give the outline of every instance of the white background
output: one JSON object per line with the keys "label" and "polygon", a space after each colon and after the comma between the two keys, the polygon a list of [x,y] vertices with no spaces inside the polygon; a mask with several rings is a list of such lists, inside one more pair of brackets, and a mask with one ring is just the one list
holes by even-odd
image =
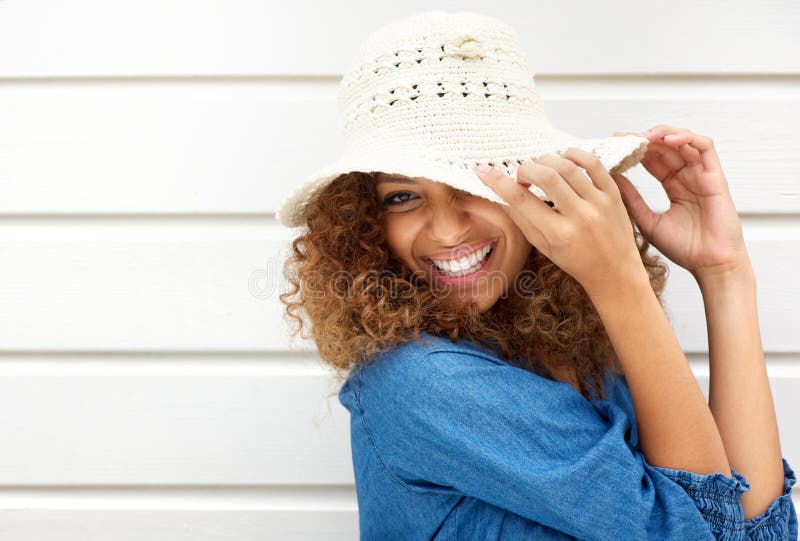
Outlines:
{"label": "white background", "polygon": [[[277,294],[286,287],[279,273],[293,233],[276,223],[273,210],[286,192],[339,152],[335,88],[359,42],[372,30],[396,17],[431,8],[475,10],[510,22],[520,33],[550,120],[561,129],[586,138],[642,130],[660,122],[690,129],[714,139],[743,224],[757,278],[760,325],[778,415],[784,457],[800,468],[800,328],[798,324],[800,243],[800,4],[787,0],[765,2],[699,1],[427,2],[337,2],[22,0],[0,0],[0,539],[12,541],[278,540],[357,539],[358,519],[350,452],[348,415],[335,396],[338,390],[310,342],[291,342]],[[670,263],[668,315],[703,390],[707,392],[707,345],[703,306],[697,286],[686,272]],[[667,203],[658,183],[639,165],[627,173],[657,212]]]}

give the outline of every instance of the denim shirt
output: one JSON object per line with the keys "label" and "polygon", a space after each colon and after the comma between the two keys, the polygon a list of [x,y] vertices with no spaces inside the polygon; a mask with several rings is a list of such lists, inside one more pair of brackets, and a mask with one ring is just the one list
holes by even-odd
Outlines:
{"label": "denim shirt", "polygon": [[339,401],[350,413],[351,448],[359,511],[360,540],[379,540],[630,540],[797,539],[797,515],[790,496],[796,477],[784,458],[784,491],[763,514],[745,521],[740,495],[751,489],[745,477],[732,469],[732,478],[720,473],[706,474],[649,465],[639,448],[634,408],[625,378],[606,371],[606,400],[586,400],[570,383],[552,380],[507,362],[489,348],[461,338],[458,343],[423,332],[422,340],[406,343],[375,356],[366,366],[355,366],[339,392]]}

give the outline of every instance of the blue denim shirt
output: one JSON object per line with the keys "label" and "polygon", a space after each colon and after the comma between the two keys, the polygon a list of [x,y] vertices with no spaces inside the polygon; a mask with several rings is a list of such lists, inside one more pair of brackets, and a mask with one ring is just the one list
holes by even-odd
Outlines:
{"label": "blue denim shirt", "polygon": [[797,515],[790,496],[796,477],[784,458],[784,492],[763,514],[745,521],[740,498],[750,487],[744,477],[732,469],[733,478],[720,473],[706,475],[649,465],[639,447],[634,409],[625,378],[606,371],[606,400],[586,400],[570,383],[551,380],[509,363],[487,347],[462,339],[456,343],[423,332],[424,343],[408,342],[375,357],[366,367],[356,366],[339,392],[339,400],[350,413],[352,455],[359,510],[360,540],[403,540],[630,540],[797,539]]}

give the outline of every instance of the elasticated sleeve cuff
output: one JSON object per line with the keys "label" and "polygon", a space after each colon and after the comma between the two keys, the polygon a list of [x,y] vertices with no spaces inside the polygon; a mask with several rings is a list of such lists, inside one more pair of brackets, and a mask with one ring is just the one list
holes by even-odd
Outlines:
{"label": "elasticated sleeve cuff", "polygon": [[745,531],[743,509],[741,505],[741,495],[751,489],[746,478],[731,468],[732,478],[721,473],[705,474],[699,474],[694,472],[650,465],[650,468],[659,472],[683,488],[692,499],[717,540],[725,540],[744,539]]}
{"label": "elasticated sleeve cuff", "polygon": [[765,512],[745,521],[740,497],[751,488],[745,477],[731,467],[732,478],[720,473],[703,475],[688,471],[652,466],[651,468],[661,473],[682,487],[692,499],[717,540],[742,539],[757,541],[797,541],[798,525],[796,512],[791,497],[792,488],[796,481],[796,475],[784,457],[783,459],[784,477],[784,487],[783,494],[770,504]]}
{"label": "elasticated sleeve cuff", "polygon": [[796,481],[795,474],[784,457],[783,461],[784,475],[784,487],[783,494],[771,503],[765,512],[760,515],[751,518],[745,521],[745,526],[748,540],[762,541],[783,540],[797,541],[798,525],[796,512],[791,497],[792,488]]}

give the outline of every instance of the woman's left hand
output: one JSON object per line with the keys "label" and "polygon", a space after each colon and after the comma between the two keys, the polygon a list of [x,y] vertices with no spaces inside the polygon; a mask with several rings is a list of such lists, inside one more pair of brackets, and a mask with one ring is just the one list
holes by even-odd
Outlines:
{"label": "woman's left hand", "polygon": [[[642,164],[661,184],[670,200],[670,208],[662,214],[656,214],[649,207],[629,179],[621,174],[612,175],[619,187],[623,201],[646,240],[672,261],[691,272],[697,280],[749,267],[750,263],[743,237],[741,224],[736,210],[712,140],[689,130],[658,124],[640,136],[648,137],[649,143]],[[622,131],[613,135],[625,135]]]}

